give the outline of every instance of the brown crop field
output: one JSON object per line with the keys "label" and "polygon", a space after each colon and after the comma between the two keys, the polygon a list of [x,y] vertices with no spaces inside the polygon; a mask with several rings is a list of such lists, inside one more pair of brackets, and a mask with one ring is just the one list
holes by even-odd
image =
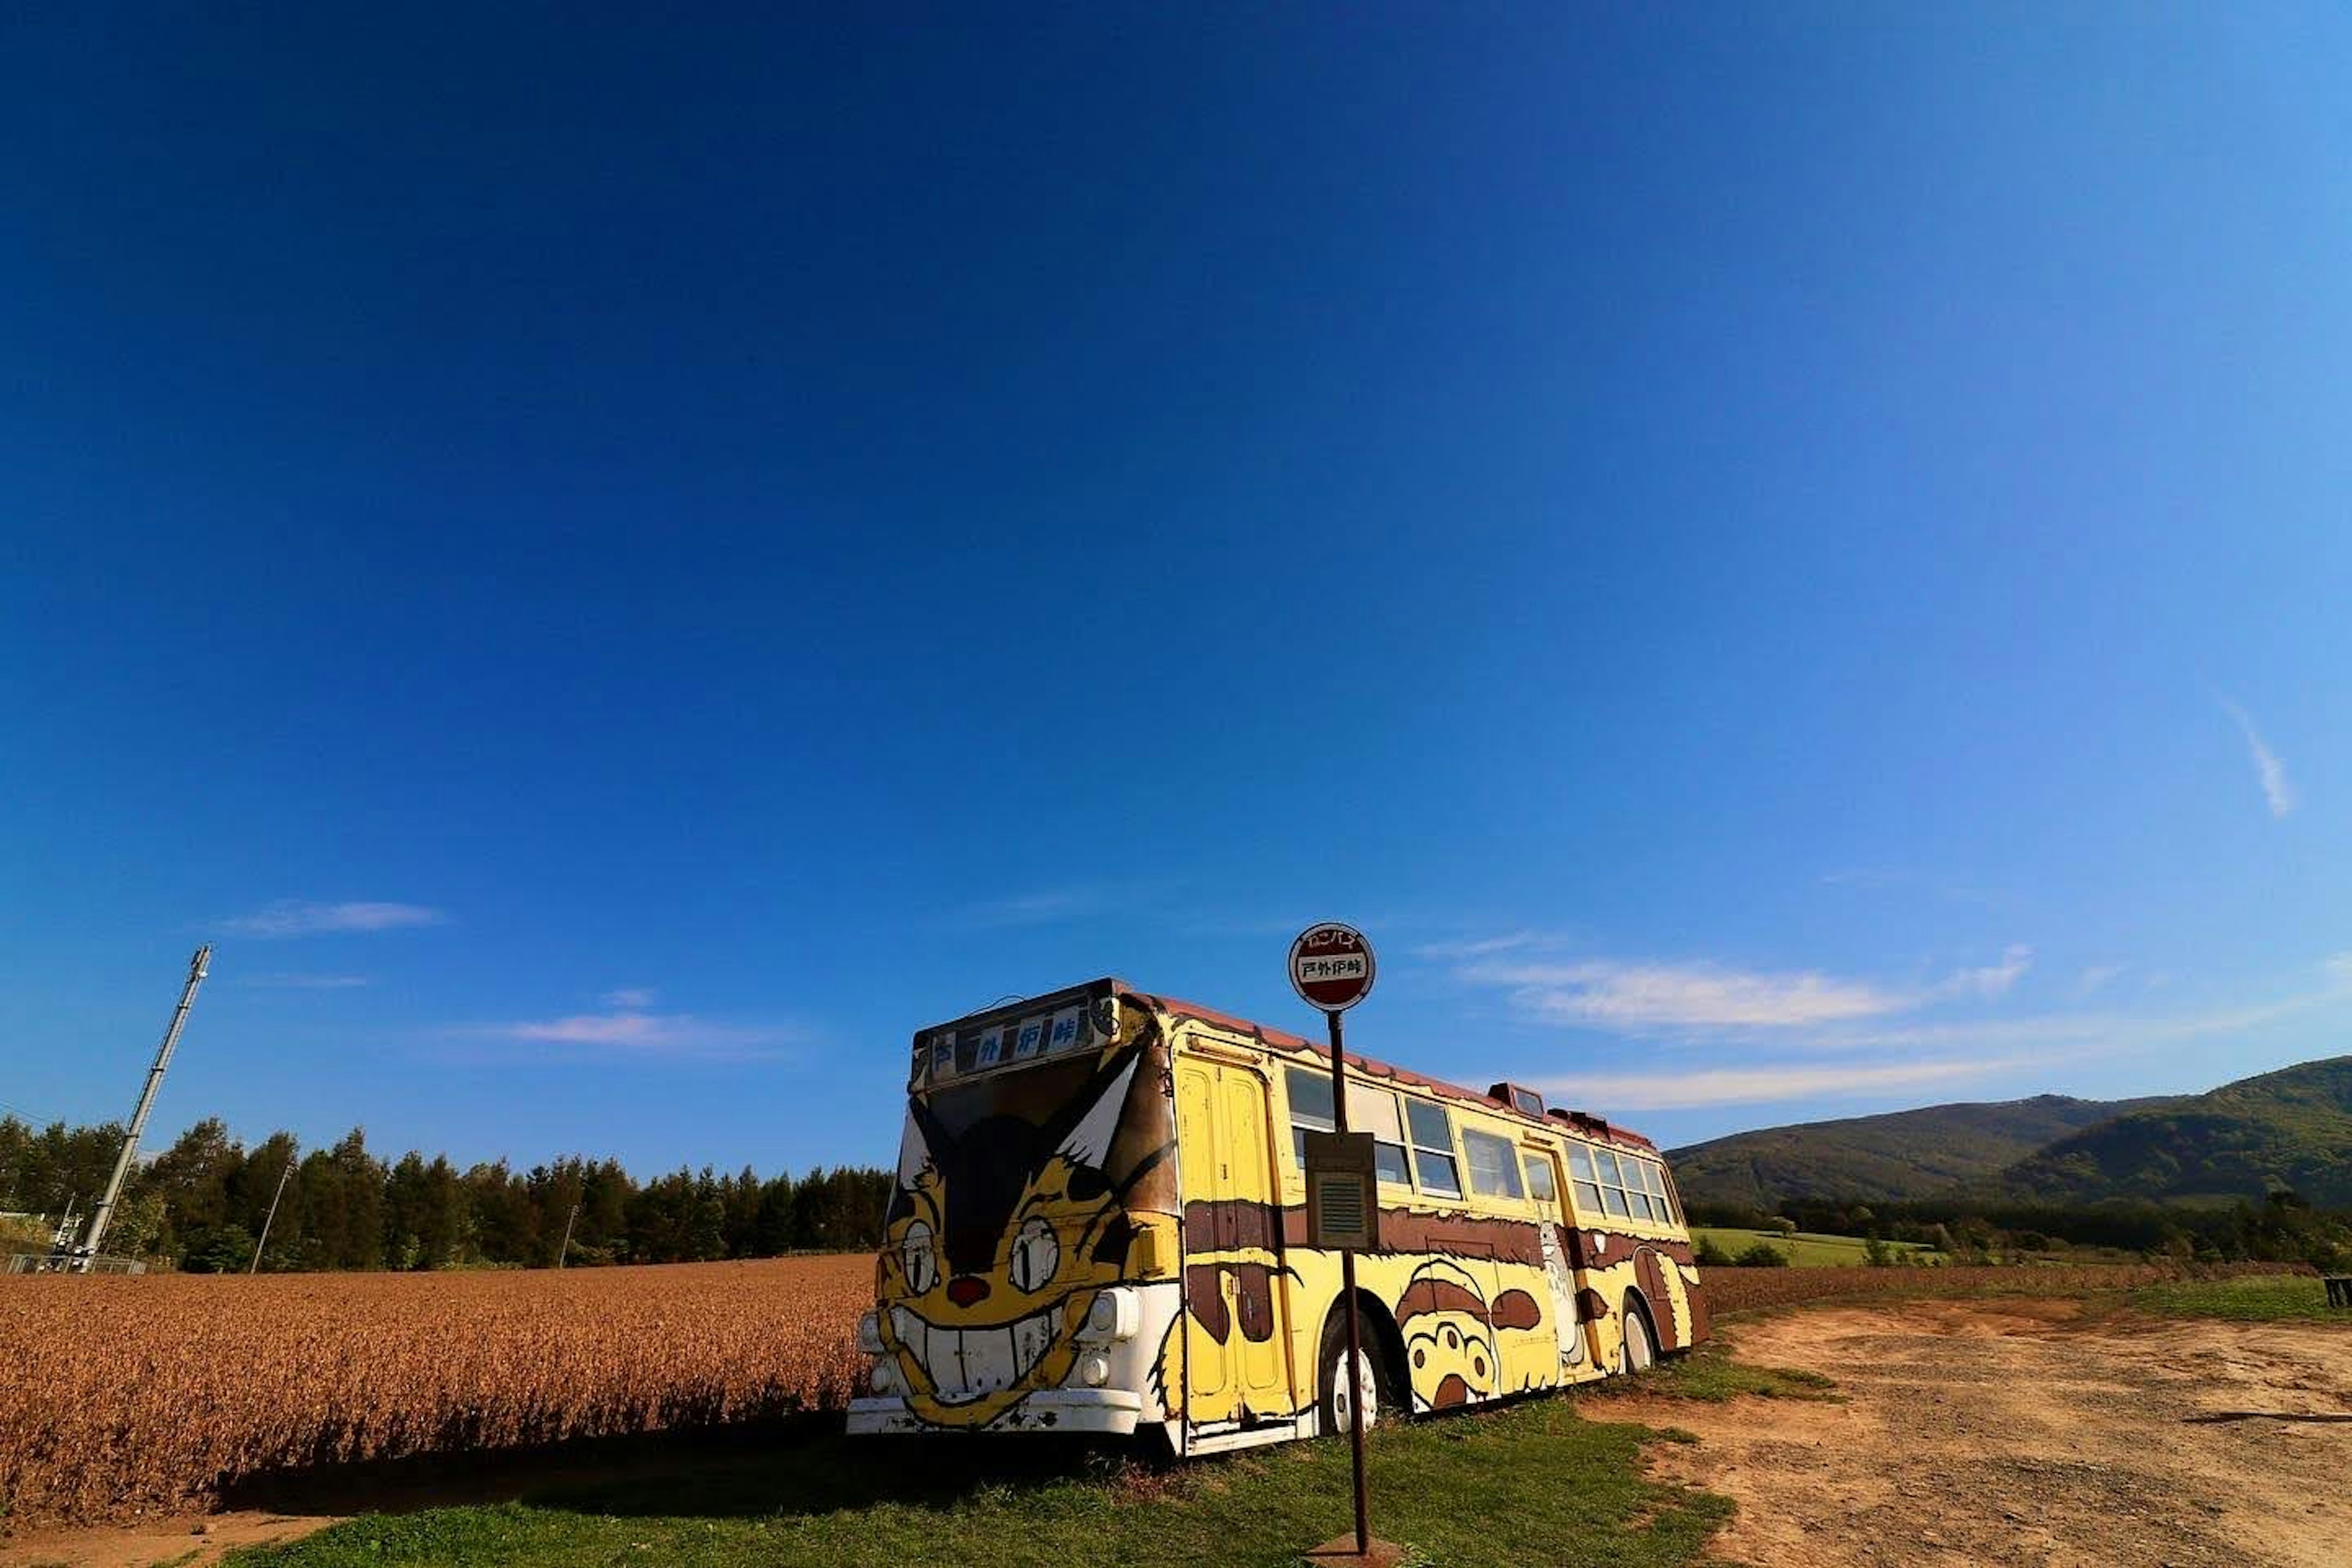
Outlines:
{"label": "brown crop field", "polygon": [[[853,1329],[872,1291],[871,1258],[861,1255],[562,1271],[232,1277],[0,1277],[0,1520],[9,1524],[115,1520],[206,1507],[240,1481],[285,1469],[710,1426],[843,1407],[862,1371]],[[1717,1312],[1741,1312],[1843,1296],[2075,1295],[2195,1277],[2282,1271],[2274,1264],[2190,1268],[2175,1266],[1717,1268],[1706,1275]]]}
{"label": "brown crop field", "polygon": [[2188,1279],[2307,1272],[2297,1266],[2274,1263],[2237,1263],[2208,1265],[2037,1265],[1917,1267],[1716,1268],[1704,1272],[1711,1309],[1717,1314],[1782,1307],[1834,1298],[1964,1296],[1989,1293],[2070,1296]]}
{"label": "brown crop field", "polygon": [[856,1318],[872,1298],[872,1259],[861,1255],[694,1265],[523,1272],[221,1277],[0,1277],[0,1518],[11,1522],[114,1519],[205,1506],[239,1479],[278,1469],[743,1422],[844,1405],[863,1365],[853,1346]]}

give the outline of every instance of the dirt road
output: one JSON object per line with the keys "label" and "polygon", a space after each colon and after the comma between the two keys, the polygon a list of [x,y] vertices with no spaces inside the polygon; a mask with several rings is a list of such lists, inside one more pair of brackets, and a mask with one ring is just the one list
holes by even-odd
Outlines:
{"label": "dirt road", "polygon": [[1701,1441],[1654,1448],[1658,1474],[1733,1496],[1740,1512],[1713,1549],[1717,1557],[1762,1568],[1878,1568],[1891,1564],[2047,1564],[2058,1568],[2282,1564],[2347,1568],[2352,1547],[2352,1328],[2085,1317],[2079,1300],[1908,1301],[1804,1310],[1727,1328],[1740,1361],[1822,1372],[1835,1380],[1845,1404],[1747,1397],[1714,1405],[1634,1389],[1593,1402],[1591,1415],[1686,1429]]}

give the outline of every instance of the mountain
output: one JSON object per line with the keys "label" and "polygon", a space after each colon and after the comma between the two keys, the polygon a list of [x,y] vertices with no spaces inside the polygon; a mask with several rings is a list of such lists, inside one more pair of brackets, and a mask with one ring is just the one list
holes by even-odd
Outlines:
{"label": "mountain", "polygon": [[2121,1114],[2059,1138],[1999,1173],[1988,1185],[2009,1196],[2074,1205],[2121,1197],[2196,1202],[2257,1198],[2284,1184],[2320,1207],[2352,1207],[2352,1055],[2311,1062],[2231,1083],[2208,1093]]}
{"label": "mountain", "polygon": [[2054,1142],[2124,1114],[2151,1111],[2175,1102],[2165,1098],[2099,1102],[2047,1094],[2021,1100],[1939,1105],[1897,1112],[1746,1131],[1668,1152],[1685,1202],[1737,1205],[1769,1211],[1789,1200],[1808,1198],[1876,1201],[1924,1196],[1997,1176]]}

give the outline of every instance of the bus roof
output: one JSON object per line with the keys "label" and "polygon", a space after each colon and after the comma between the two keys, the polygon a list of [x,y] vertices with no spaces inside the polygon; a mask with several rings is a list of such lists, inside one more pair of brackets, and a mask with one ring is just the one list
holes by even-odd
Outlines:
{"label": "bus roof", "polygon": [[[1412,1087],[1439,1097],[1474,1103],[1483,1111],[1557,1131],[1564,1129],[1592,1138],[1653,1151],[1657,1146],[1648,1138],[1600,1118],[1580,1112],[1555,1111],[1544,1118],[1533,1117],[1492,1096],[1350,1052],[1346,1053],[1348,1064],[1370,1079],[1384,1079]],[[1108,983],[1117,990],[1132,994],[1178,1019],[1190,1018],[1255,1037],[1271,1047],[1289,1052],[1307,1052],[1328,1059],[1329,1046],[1193,1003],[1148,993],[1112,978]]]}
{"label": "bus roof", "polygon": [[[1129,996],[1180,1021],[1193,1020],[1253,1038],[1276,1050],[1329,1058],[1329,1047],[1201,1005],[1145,991],[1112,975],[1024,998],[1008,997],[989,1007],[918,1032],[917,1042],[943,1030],[961,1029],[995,1017],[1011,1018],[1048,1005],[1073,1005],[1086,997]],[[1484,1113],[1501,1116],[1534,1127],[1654,1152],[1656,1144],[1639,1133],[1584,1112],[1553,1110],[1541,1118],[1528,1114],[1501,1099],[1351,1052],[1347,1053],[1349,1064],[1370,1079],[1404,1085],[1434,1096],[1475,1105]]]}

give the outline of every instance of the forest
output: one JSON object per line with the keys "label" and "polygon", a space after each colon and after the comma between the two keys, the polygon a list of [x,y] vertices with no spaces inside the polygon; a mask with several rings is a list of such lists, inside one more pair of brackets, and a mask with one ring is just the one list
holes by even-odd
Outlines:
{"label": "forest", "polygon": [[1980,1263],[2063,1255],[2074,1251],[2133,1254],[2149,1260],[2225,1262],[2262,1260],[2306,1263],[2328,1272],[2352,1268],[2352,1213],[2318,1208],[2290,1190],[2277,1189],[2258,1204],[2245,1199],[2200,1205],[2116,1200],[2080,1205],[1989,1202],[1960,1196],[1863,1203],[1828,1199],[1790,1199],[1771,1214],[1748,1204],[1690,1201],[1686,1206],[1693,1225],[1762,1230],[1780,1229],[1874,1237],[1928,1246],[1962,1263]]}
{"label": "forest", "polygon": [[[278,1271],[516,1267],[583,1266],[754,1258],[801,1251],[858,1251],[878,1247],[892,1177],[884,1170],[842,1167],[762,1177],[748,1166],[732,1175],[685,1167],[640,1183],[615,1160],[571,1156],[519,1172],[503,1160],[458,1168],[444,1156],[410,1152],[388,1162],[371,1152],[358,1128],[329,1148],[300,1152],[293,1136],[281,1131],[247,1148],[216,1118],[201,1121],[137,1169],[102,1242],[103,1251],[196,1273],[247,1270]],[[0,1117],[0,1212],[14,1216],[0,1251],[41,1249],[58,1215],[89,1210],[103,1189],[123,1139],[121,1124],[34,1126]]]}

